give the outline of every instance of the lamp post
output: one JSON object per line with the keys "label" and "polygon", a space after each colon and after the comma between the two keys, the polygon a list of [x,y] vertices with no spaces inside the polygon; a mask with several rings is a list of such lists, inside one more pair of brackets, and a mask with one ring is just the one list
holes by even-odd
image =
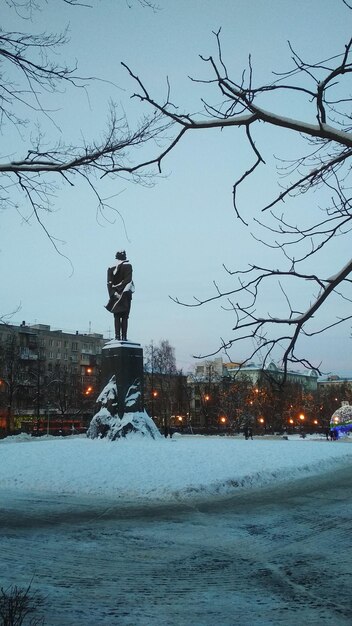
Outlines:
{"label": "lamp post", "polygon": [[219,419],[219,423],[221,427],[225,428],[227,422],[227,418],[225,416],[221,416]]}
{"label": "lamp post", "polygon": [[305,436],[304,429],[304,423],[305,417],[304,413],[301,413],[299,416],[299,421],[300,419],[301,425],[300,429],[302,436],[306,437]]}
{"label": "lamp post", "polygon": [[[6,416],[5,421],[6,419],[6,427],[5,425],[6,435],[7,435],[11,434],[12,428],[12,411],[11,402],[7,404]],[[4,379],[0,379],[0,391],[3,384],[7,386],[8,395],[8,399],[9,399],[10,393],[10,385],[8,381]]]}
{"label": "lamp post", "polygon": [[152,413],[151,417],[154,418],[154,401],[158,396],[158,392],[156,390],[152,389],[151,398],[151,413]]}
{"label": "lamp post", "polygon": [[[50,433],[50,411],[48,399],[47,400],[46,408],[47,424],[47,435],[51,434]],[[61,383],[63,382],[59,379],[56,379],[49,381],[50,382],[45,385],[45,390],[47,390],[52,384],[57,383]]]}
{"label": "lamp post", "polygon": [[207,430],[209,426],[209,409],[208,411],[209,406],[210,396],[207,392],[204,396],[204,411],[206,423]]}

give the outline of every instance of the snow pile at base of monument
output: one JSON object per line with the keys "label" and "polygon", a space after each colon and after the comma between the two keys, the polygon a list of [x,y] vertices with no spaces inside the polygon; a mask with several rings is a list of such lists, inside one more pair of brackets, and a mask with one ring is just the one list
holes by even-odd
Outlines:
{"label": "snow pile at base of monument", "polygon": [[125,412],[121,418],[117,413],[118,395],[118,390],[115,376],[112,376],[98,397],[97,403],[101,407],[92,419],[87,432],[87,437],[92,439],[101,438],[107,438],[113,441],[126,437],[139,436],[157,439],[161,437],[160,433],[155,424],[145,410],[141,410],[141,396],[140,385],[137,380],[130,386],[124,399]]}
{"label": "snow pile at base of monument", "polygon": [[155,440],[143,437],[127,437],[116,443],[106,439],[89,439],[84,436],[32,438],[21,435],[0,440],[0,488],[26,492],[37,492],[51,494],[73,494],[85,496],[108,497],[120,502],[166,501],[171,502],[236,493],[240,489],[248,489],[277,484],[286,484],[297,479],[343,468],[350,472],[352,465],[352,445],[348,438],[340,442],[328,441],[322,438],[313,440],[303,439],[275,440],[256,439],[247,441],[242,437],[218,437],[176,436],[172,438]]}
{"label": "snow pile at base of monument", "polygon": [[109,439],[113,441],[122,437],[130,438],[135,436],[148,437],[155,439],[161,438],[161,435],[154,422],[145,411],[127,413],[121,418],[112,416],[106,408],[102,407],[92,420],[86,435],[92,439],[107,437]]}

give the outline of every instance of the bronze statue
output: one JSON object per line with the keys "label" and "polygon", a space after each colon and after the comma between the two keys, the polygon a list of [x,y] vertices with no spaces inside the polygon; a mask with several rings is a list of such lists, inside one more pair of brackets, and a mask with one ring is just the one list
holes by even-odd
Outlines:
{"label": "bronze statue", "polygon": [[132,266],[126,258],[126,252],[122,250],[117,252],[115,256],[116,261],[112,266],[108,268],[107,275],[107,284],[109,296],[109,301],[105,308],[114,315],[115,335],[115,339],[120,340],[127,341],[127,337],[128,319],[130,311],[132,296],[134,289],[134,285],[132,279]]}

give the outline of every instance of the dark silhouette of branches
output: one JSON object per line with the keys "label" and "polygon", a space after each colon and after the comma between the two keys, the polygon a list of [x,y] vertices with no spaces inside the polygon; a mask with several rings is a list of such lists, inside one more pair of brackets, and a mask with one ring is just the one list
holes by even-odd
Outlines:
{"label": "dark silhouette of branches", "polygon": [[[210,70],[210,78],[201,80],[191,78],[193,82],[202,83],[204,88],[217,86],[217,102],[221,93],[221,105],[202,99],[202,113],[179,112],[183,109],[171,100],[169,87],[164,103],[156,100],[138,75],[123,63],[138,89],[133,96],[170,124],[175,132],[160,151],[141,162],[124,167],[117,166],[116,171],[135,174],[155,166],[159,173],[168,154],[180,144],[185,134],[217,128],[224,130],[235,127],[242,128],[253,155],[253,162],[233,184],[233,202],[236,215],[244,225],[248,225],[245,209],[239,206],[238,192],[265,162],[264,154],[255,137],[258,126],[274,127],[299,135],[306,140],[306,148],[299,157],[291,161],[278,160],[279,192],[264,206],[257,208],[262,215],[255,218],[255,225],[265,231],[262,237],[254,231],[253,236],[261,243],[280,253],[280,269],[273,267],[264,268],[252,263],[243,271],[230,272],[237,284],[227,292],[216,285],[214,295],[204,300],[195,299],[190,303],[181,302],[187,306],[200,306],[212,300],[228,300],[228,307],[235,315],[234,337],[227,341],[223,341],[217,352],[245,340],[255,340],[257,346],[248,359],[259,353],[266,361],[280,345],[285,372],[289,363],[300,363],[311,368],[313,364],[296,354],[299,337],[314,335],[351,319],[352,315],[344,314],[320,325],[316,322],[317,315],[327,300],[336,297],[348,304],[351,283],[352,261],[348,260],[342,267],[332,267],[332,276],[321,275],[319,251],[330,251],[330,247],[337,237],[349,235],[352,225],[350,179],[352,150],[350,76],[352,72],[351,52],[352,39],[346,43],[336,55],[316,61],[304,61],[289,41],[292,68],[281,73],[273,73],[273,79],[270,83],[255,85],[253,75],[253,62],[249,55],[247,68],[237,78],[230,75],[222,54],[220,32],[214,33],[217,45],[217,56],[201,57]],[[316,210],[300,219],[286,214],[293,205],[292,201],[314,190],[323,191],[325,204],[317,219]],[[301,98],[308,112],[307,118],[292,118],[275,112],[275,95]],[[261,314],[262,308],[266,307],[264,293],[274,283],[287,308],[287,315]],[[309,293],[308,300],[296,310],[302,284]],[[270,107],[265,107],[265,101],[270,93]],[[347,9],[352,7],[344,0]]]}
{"label": "dark silhouette of branches", "polygon": [[[0,208],[20,210],[23,204],[30,207],[30,217],[35,216],[56,248],[55,238],[50,235],[43,220],[45,213],[51,210],[58,187],[62,184],[73,186],[81,179],[89,186],[97,200],[99,212],[109,206],[108,201],[99,193],[97,182],[102,175],[119,176],[117,172],[127,161],[131,152],[146,143],[166,127],[158,113],[142,118],[137,128],[131,129],[124,114],[111,101],[104,129],[100,129],[98,138],[83,138],[79,145],[64,140],[56,121],[55,94],[63,94],[71,89],[87,90],[90,84],[97,79],[92,76],[81,76],[76,65],[72,67],[60,63],[59,51],[68,43],[68,32],[32,34],[25,31],[34,12],[40,8],[41,2],[29,0],[7,0],[7,5],[17,13],[20,25],[24,26],[23,32],[6,31],[3,24],[0,30],[0,130],[5,139],[13,133],[19,139],[10,156],[3,154],[0,159]],[[83,11],[92,5],[76,0],[60,0]],[[44,127],[48,122],[55,131],[51,136],[59,136],[58,140],[47,138]],[[134,180],[148,184],[148,177],[136,174]],[[140,5],[153,8],[153,4],[147,0],[139,0]],[[52,97],[55,109],[49,108]]]}

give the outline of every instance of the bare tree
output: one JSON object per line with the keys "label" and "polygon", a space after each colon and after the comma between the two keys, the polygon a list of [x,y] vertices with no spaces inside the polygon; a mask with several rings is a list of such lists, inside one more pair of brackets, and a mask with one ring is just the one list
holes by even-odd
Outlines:
{"label": "bare tree", "polygon": [[[67,90],[67,102],[70,103],[69,93],[71,89],[87,90],[95,78],[80,76],[77,66],[71,68],[60,62],[60,51],[68,42],[68,32],[32,34],[25,29],[32,24],[28,18],[45,3],[40,0],[7,0],[8,6],[17,14],[22,30],[13,32],[0,27],[0,128],[3,140],[1,144],[11,146],[7,152],[5,147],[0,159],[0,208],[15,209],[21,213],[23,205],[29,207],[30,214],[36,218],[46,232],[50,236],[43,221],[44,214],[51,209],[57,188],[63,183],[73,187],[80,179],[89,186],[96,198],[98,211],[103,211],[108,205],[98,188],[97,182],[102,175],[118,176],[117,170],[126,161],[127,153],[147,142],[160,130],[158,113],[142,119],[137,129],[131,130],[124,114],[119,112],[115,104],[110,102],[105,130],[99,129],[99,138],[83,138],[79,146],[62,139],[55,113],[56,106],[55,97]],[[88,4],[78,0],[61,0],[84,11]],[[148,0],[138,0],[142,6],[155,6]],[[55,239],[51,236],[52,243],[56,246]],[[46,133],[49,127],[50,137]]]}
{"label": "bare tree", "polygon": [[159,345],[154,345],[152,341],[145,349],[145,365],[146,397],[149,410],[160,417],[162,422],[162,426],[166,428],[170,427],[170,418],[172,414],[177,408],[178,375],[181,374],[177,371],[175,355],[175,350],[170,344],[168,340],[160,340]]}
{"label": "bare tree", "polygon": [[23,387],[23,364],[21,360],[20,348],[16,340],[16,336],[9,336],[6,342],[0,342],[0,406],[6,413],[6,431],[9,432],[13,431],[13,413],[19,401],[20,393]]}
{"label": "bare tree", "polygon": [[[337,236],[349,233],[351,229],[350,163],[352,154],[350,75],[352,71],[351,54],[352,39],[329,58],[321,58],[321,51],[317,52],[321,60],[304,61],[289,42],[289,50],[292,66],[289,70],[274,74],[272,80],[264,84],[255,85],[251,55],[247,67],[238,77],[231,75],[223,58],[219,31],[215,33],[217,52],[216,56],[201,57],[211,73],[207,80],[193,80],[215,94],[215,102],[221,101],[221,105],[202,99],[202,113],[180,112],[183,108],[170,99],[170,88],[163,103],[155,99],[137,74],[124,65],[138,87],[134,97],[150,106],[155,114],[162,115],[165,123],[170,122],[175,133],[157,154],[128,168],[117,166],[116,171],[137,174],[154,166],[160,172],[166,156],[179,145],[185,135],[197,131],[204,132],[216,128],[223,130],[241,128],[253,154],[253,162],[234,183],[232,192],[235,214],[243,225],[248,226],[246,210],[239,206],[238,192],[265,162],[265,146],[258,147],[255,136],[258,126],[282,130],[282,141],[289,131],[306,139],[305,147],[299,157],[290,162],[282,160],[278,164],[279,191],[265,206],[257,207],[256,227],[264,228],[263,236],[254,235],[263,244],[279,253],[278,267],[251,263],[242,271],[232,271],[225,268],[235,280],[233,288],[226,291],[214,283],[215,293],[208,298],[182,304],[189,306],[200,306],[212,300],[226,300],[225,306],[235,315],[234,336],[229,340],[222,340],[219,350],[228,349],[235,343],[254,339],[255,347],[247,362],[259,351],[264,363],[273,358],[273,351],[280,347],[285,373],[290,363],[300,363],[312,369],[310,361],[299,355],[298,338],[303,335],[313,336],[352,318],[349,311],[319,324],[316,317],[325,302],[335,296],[349,305],[352,264],[351,259],[341,267],[332,267],[329,275],[322,275],[319,253],[330,249]],[[316,190],[323,192],[325,204],[318,217],[313,210],[307,223],[285,213],[295,205],[292,199]],[[307,119],[294,119],[273,111],[279,110],[283,95],[300,99],[307,110]],[[262,312],[268,305],[263,295],[272,283],[278,291],[287,313],[283,315]],[[297,305],[297,296],[308,283],[310,288],[307,300]],[[345,2],[347,12],[352,8]],[[270,102],[269,109],[265,105],[268,98]]]}

